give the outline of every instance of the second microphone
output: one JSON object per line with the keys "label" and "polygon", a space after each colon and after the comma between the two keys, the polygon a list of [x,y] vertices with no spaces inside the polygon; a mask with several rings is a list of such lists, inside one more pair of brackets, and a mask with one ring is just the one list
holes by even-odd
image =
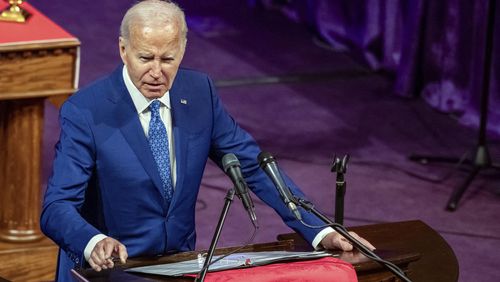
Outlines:
{"label": "second microphone", "polygon": [[241,170],[241,166],[239,161],[234,153],[229,153],[223,156],[222,161],[223,168],[225,172],[230,178],[234,185],[236,191],[236,195],[239,197],[242,202],[244,207],[247,211],[252,222],[255,227],[258,228],[257,218],[255,213],[254,206],[253,202],[248,192],[248,187],[242,175]]}

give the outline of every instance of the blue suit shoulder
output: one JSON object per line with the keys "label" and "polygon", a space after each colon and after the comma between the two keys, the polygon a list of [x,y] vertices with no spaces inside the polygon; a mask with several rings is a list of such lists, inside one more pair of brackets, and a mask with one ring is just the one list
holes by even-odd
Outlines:
{"label": "blue suit shoulder", "polygon": [[198,88],[202,88],[211,87],[212,81],[209,76],[205,73],[196,70],[185,68],[180,68],[174,81],[172,88],[174,90],[185,89],[186,85],[191,90],[199,90]]}
{"label": "blue suit shoulder", "polygon": [[209,78],[208,74],[205,73],[200,71],[188,68],[182,67],[178,70],[177,77],[181,76],[182,77],[190,77],[194,79],[204,79],[202,80],[209,79]]}
{"label": "blue suit shoulder", "polygon": [[78,106],[90,106],[93,104],[106,97],[114,91],[117,91],[112,86],[111,80],[109,76],[97,80],[86,86],[80,89],[69,97],[67,101]]}

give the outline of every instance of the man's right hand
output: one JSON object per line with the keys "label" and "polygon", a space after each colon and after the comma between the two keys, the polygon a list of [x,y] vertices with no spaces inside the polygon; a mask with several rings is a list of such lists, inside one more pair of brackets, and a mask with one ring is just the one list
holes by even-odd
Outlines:
{"label": "man's right hand", "polygon": [[106,237],[97,243],[91,253],[90,257],[88,261],[90,265],[94,270],[99,272],[103,269],[113,268],[114,266],[113,258],[119,258],[122,264],[126,263],[128,255],[126,248],[123,244],[116,240],[110,237]]}

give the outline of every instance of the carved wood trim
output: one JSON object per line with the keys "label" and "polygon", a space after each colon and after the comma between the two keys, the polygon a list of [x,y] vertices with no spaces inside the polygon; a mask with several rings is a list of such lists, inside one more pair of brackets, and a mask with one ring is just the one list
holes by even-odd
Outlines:
{"label": "carved wood trim", "polygon": [[69,88],[67,89],[59,89],[40,91],[21,92],[19,93],[1,93],[0,96],[0,100],[26,99],[32,98],[43,97],[48,97],[62,95],[66,95],[73,94],[78,89]]}
{"label": "carved wood trim", "polygon": [[76,47],[80,46],[80,41],[76,39],[70,40],[45,40],[28,42],[24,42],[0,44],[0,53],[9,52],[14,52],[18,51],[22,52],[28,50],[45,50],[55,48],[71,48],[76,49]]}
{"label": "carved wood trim", "polygon": [[64,53],[75,55],[77,51],[76,52],[76,48],[72,47],[70,48],[66,46],[56,47],[48,49],[23,49],[19,48],[19,49],[15,48],[14,50],[10,50],[7,52],[0,50],[0,59],[4,60],[7,59],[23,58],[34,57],[40,57],[54,55],[60,55]]}

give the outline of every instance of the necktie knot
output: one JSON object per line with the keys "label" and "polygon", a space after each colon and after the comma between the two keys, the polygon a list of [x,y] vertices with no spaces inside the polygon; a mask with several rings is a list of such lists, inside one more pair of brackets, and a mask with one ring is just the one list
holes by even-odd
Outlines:
{"label": "necktie knot", "polygon": [[151,112],[152,117],[158,117],[160,116],[159,111],[161,103],[159,100],[154,100],[150,105],[149,107]]}

